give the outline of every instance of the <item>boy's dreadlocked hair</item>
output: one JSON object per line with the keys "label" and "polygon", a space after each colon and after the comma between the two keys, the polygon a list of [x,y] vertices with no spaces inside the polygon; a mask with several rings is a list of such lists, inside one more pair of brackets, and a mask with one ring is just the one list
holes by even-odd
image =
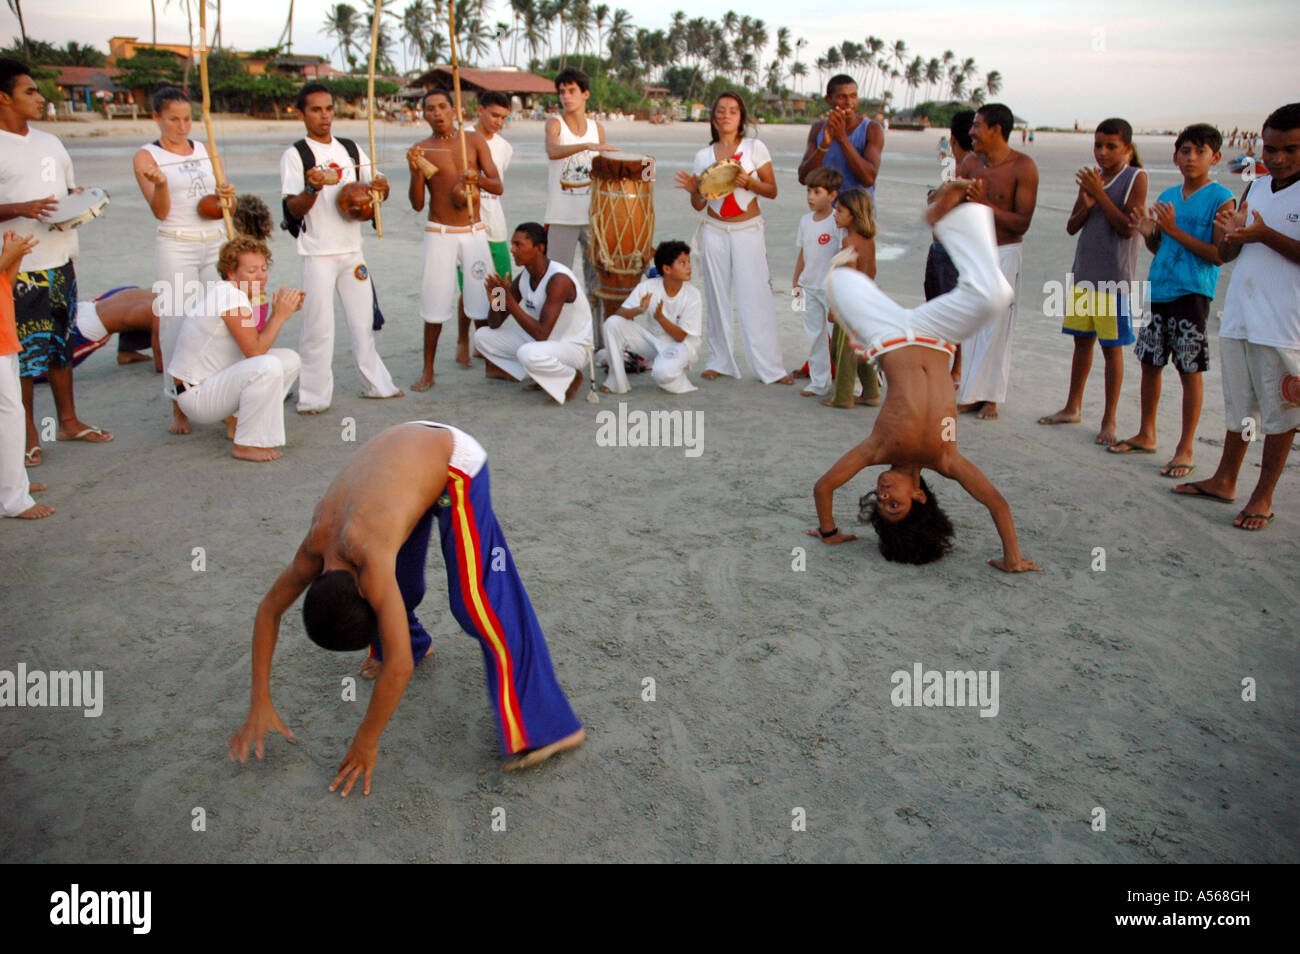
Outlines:
{"label": "boy's dreadlocked hair", "polygon": [[235,209],[232,214],[233,224],[237,233],[247,235],[265,242],[270,238],[273,226],[270,210],[260,197],[250,194],[240,194],[237,199]]}
{"label": "boy's dreadlocked hair", "polygon": [[889,522],[880,512],[874,494],[868,494],[860,499],[859,521],[871,524],[877,535],[880,553],[889,561],[921,565],[938,560],[952,549],[954,532],[952,524],[945,512],[938,506],[936,498],[924,479],[920,478],[919,485],[926,498],[924,504],[914,501],[906,517],[896,522]]}

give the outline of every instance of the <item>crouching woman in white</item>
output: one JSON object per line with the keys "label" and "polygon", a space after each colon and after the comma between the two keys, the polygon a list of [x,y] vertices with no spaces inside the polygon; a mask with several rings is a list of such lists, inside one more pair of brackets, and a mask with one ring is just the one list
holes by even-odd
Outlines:
{"label": "crouching woman in white", "polygon": [[286,320],[302,306],[304,292],[282,286],[276,295],[266,323],[260,330],[250,300],[259,296],[265,284],[271,256],[264,242],[241,234],[221,247],[217,270],[224,280],[213,285],[197,309],[187,313],[168,372],[175,386],[177,403],[191,421],[210,424],[235,415],[233,456],[241,460],[270,461],[283,456],[277,448],[285,444],[283,403],[299,374],[300,358],[293,350],[271,347]]}
{"label": "crouching woman in white", "polygon": [[[683,241],[671,240],[659,244],[653,257],[660,277],[644,279],[632,291],[619,309],[606,320],[603,326],[608,349],[598,353],[597,360],[607,359],[609,372],[600,390],[610,393],[626,393],[629,389],[622,353],[628,351],[652,361],[652,377],[664,391],[680,394],[698,390],[687,377],[687,371],[699,355],[703,325],[702,297],[690,283],[692,272],[689,246]],[[647,315],[649,328],[637,323],[634,319],[641,314]]]}

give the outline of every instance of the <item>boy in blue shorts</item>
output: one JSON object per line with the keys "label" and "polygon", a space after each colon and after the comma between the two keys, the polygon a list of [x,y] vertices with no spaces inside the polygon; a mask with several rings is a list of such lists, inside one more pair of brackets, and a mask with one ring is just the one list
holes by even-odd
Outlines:
{"label": "boy in blue shorts", "polygon": [[1191,124],[1177,136],[1173,161],[1183,175],[1183,183],[1163,191],[1154,207],[1131,217],[1154,257],[1149,271],[1151,320],[1141,331],[1134,351],[1142,365],[1140,428],[1137,435],[1108,447],[1111,453],[1156,452],[1156,413],[1161,391],[1161,372],[1172,356],[1183,385],[1182,432],[1173,456],[1160,472],[1164,477],[1183,478],[1193,471],[1193,445],[1203,397],[1203,373],[1209,368],[1206,326],[1222,260],[1218,248],[1225,230],[1215,219],[1221,211],[1236,209],[1231,191],[1210,178],[1211,169],[1221,160],[1222,133],[1209,124]]}

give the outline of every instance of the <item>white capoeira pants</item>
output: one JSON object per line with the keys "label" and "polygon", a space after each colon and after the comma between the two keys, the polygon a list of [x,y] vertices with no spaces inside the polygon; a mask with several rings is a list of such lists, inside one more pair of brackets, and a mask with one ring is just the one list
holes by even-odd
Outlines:
{"label": "white capoeira pants", "polygon": [[[220,248],[224,240],[224,232],[217,230],[210,233],[194,233],[212,236],[201,240],[182,239],[159,234],[156,238],[154,265],[156,280],[153,290],[156,297],[155,310],[159,317],[159,340],[164,368],[169,368],[185,317],[187,305],[192,308],[203,301],[207,293],[220,278],[216,266]],[[164,374],[164,392],[170,394],[172,378]]]}
{"label": "white capoeira pants", "polygon": [[603,355],[608,362],[609,372],[605,383],[613,393],[627,393],[629,388],[622,352],[627,350],[653,361],[651,376],[661,388],[671,393],[681,394],[698,390],[687,377],[687,370],[695,357],[685,341],[666,344],[634,320],[612,315],[603,324],[607,347],[597,354],[597,361]]}
{"label": "white capoeira pants", "polygon": [[1009,387],[1012,350],[1012,338],[1018,303],[1023,245],[1019,243],[997,247],[999,264],[1002,273],[1013,289],[1012,299],[996,320],[986,325],[974,335],[962,341],[962,357],[961,384],[957,399],[959,405],[988,401],[1000,404],[1005,401]]}
{"label": "white capoeira pants", "polygon": [[332,359],[334,347],[334,291],[339,292],[349,332],[353,356],[367,397],[392,397],[399,391],[376,349],[373,327],[373,292],[362,252],[302,257],[302,287],[304,291],[299,348],[302,370],[297,403],[298,412],[323,411],[331,405],[333,390]]}
{"label": "white capoeira pants", "polygon": [[764,383],[772,383],[785,376],[765,245],[765,228],[761,217],[730,225],[706,216],[700,230],[700,245],[707,310],[708,370],[738,378],[741,374],[733,354],[733,301],[737,311],[746,358],[751,371]]}
{"label": "white capoeira pants", "polygon": [[285,445],[284,401],[299,375],[300,361],[298,354],[290,349],[272,348],[264,355],[244,359],[190,387],[178,396],[177,402],[189,419],[199,423],[214,423],[234,414],[238,420],[233,442],[242,446],[269,448]]}
{"label": "white capoeira pants", "polygon": [[825,289],[802,287],[803,327],[809,342],[807,361],[809,369],[810,381],[806,389],[820,395],[829,394],[831,387],[831,360],[829,346],[830,326],[828,322],[829,308]]}
{"label": "white capoeira pants", "polygon": [[471,231],[445,231],[445,227],[435,223],[426,223],[424,238],[424,266],[419,313],[426,324],[441,324],[457,316],[457,265],[463,273],[463,299],[465,312],[471,319],[482,320],[488,316],[489,302],[485,281],[488,275],[495,273],[485,227],[480,224]]}
{"label": "white capoeira pants", "polygon": [[475,330],[472,337],[473,345],[484,358],[517,380],[529,376],[559,403],[564,404],[566,391],[587,360],[587,349],[580,344],[563,341],[536,341],[516,324],[510,323],[495,329],[485,326]]}
{"label": "white capoeira pants", "polygon": [[842,323],[852,332],[856,352],[871,361],[881,354],[910,345],[920,345],[952,353],[954,343],[967,340],[1005,313],[1013,298],[1013,290],[1000,269],[991,208],[981,204],[963,203],[944,216],[933,228],[958,269],[958,284],[953,290],[913,308],[903,308],[881,290],[871,278],[851,267],[832,268],[827,281],[828,302]]}
{"label": "white capoeira pants", "polygon": [[30,486],[24,460],[26,429],[26,417],[21,398],[18,354],[0,356],[0,514],[6,517],[16,516],[36,505],[30,494]]}

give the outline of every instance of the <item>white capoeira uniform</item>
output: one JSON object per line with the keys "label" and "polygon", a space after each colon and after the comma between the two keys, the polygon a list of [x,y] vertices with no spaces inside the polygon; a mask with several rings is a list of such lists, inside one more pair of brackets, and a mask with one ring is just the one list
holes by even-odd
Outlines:
{"label": "white capoeira uniform", "polygon": [[[302,285],[305,295],[302,311],[299,349],[302,368],[297,404],[298,412],[321,412],[331,405],[333,393],[332,357],[334,348],[334,292],[338,291],[348,326],[353,354],[366,397],[393,397],[399,391],[377,351],[373,331],[373,291],[362,248],[362,223],[345,220],[336,209],[338,190],[353,181],[371,182],[371,163],[360,148],[360,170],[355,169],[345,147],[335,138],[328,144],[305,139],[318,164],[339,170],[340,183],[321,189],[295,242],[302,261]],[[280,166],[282,193],[289,197],[304,191],[305,175],[297,149],[291,146],[283,153]]]}
{"label": "white capoeira uniform", "polygon": [[290,349],[274,348],[259,356],[246,358],[221,315],[233,310],[246,311],[250,322],[254,322],[252,306],[246,294],[230,282],[222,281],[213,286],[201,304],[186,316],[171,364],[166,369],[167,377],[179,379],[177,402],[188,418],[199,423],[214,423],[234,414],[238,417],[234,443],[251,447],[279,447],[285,443],[284,402],[300,373],[299,356]]}
{"label": "white capoeira uniform", "polygon": [[[199,199],[216,191],[215,175],[204,143],[191,140],[192,152],[187,158],[165,150],[157,141],[142,147],[158,164],[166,178],[170,205],[168,216],[157,224],[154,264],[156,280],[153,290],[157,298],[156,310],[159,317],[159,337],[163,367],[170,363],[186,314],[198,306],[209,289],[221,280],[216,267],[220,247],[226,239],[222,222],[203,219],[197,209]],[[164,391],[170,395],[172,390],[171,378],[164,376]]]}
{"label": "white capoeira uniform", "polygon": [[473,335],[474,346],[484,358],[519,381],[528,375],[559,403],[563,404],[566,391],[583,365],[592,346],[592,319],[589,303],[572,270],[551,260],[547,271],[535,288],[527,270],[520,271],[518,278],[522,307],[527,314],[538,321],[545,301],[547,285],[557,275],[567,275],[573,282],[576,294],[575,300],[564,304],[548,339],[543,341],[535,340],[516,323],[508,322],[495,329],[485,326],[477,329]]}
{"label": "white capoeira uniform", "polygon": [[1012,352],[1012,338],[1018,305],[1023,245],[1019,243],[998,246],[997,251],[1000,270],[1013,290],[1012,298],[998,319],[987,324],[979,332],[962,342],[962,379],[957,398],[959,405],[983,402],[1003,403],[1008,393]]}
{"label": "white capoeira uniform", "polygon": [[[680,394],[698,390],[687,377],[687,370],[698,358],[703,327],[702,298],[698,290],[690,284],[683,284],[675,296],[666,296],[662,277],[641,280],[622,304],[621,309],[641,311],[641,300],[648,294],[652,299],[645,310],[648,327],[634,320],[613,315],[606,319],[603,326],[607,348],[597,353],[597,362],[604,356],[609,365],[606,384],[613,393],[626,393],[629,388],[622,352],[627,350],[653,362],[651,376],[664,391]],[[662,302],[664,317],[687,333],[686,338],[679,342],[674,340],[653,317]]]}
{"label": "white capoeira uniform", "polygon": [[[26,415],[22,404],[18,356],[16,352],[0,355],[0,516],[15,517],[36,505],[30,493],[30,485],[24,461]],[[11,294],[7,280],[3,285],[4,293]]]}
{"label": "white capoeira uniform", "polygon": [[449,226],[429,220],[424,227],[424,265],[420,303],[420,316],[426,324],[441,324],[456,316],[457,284],[457,266],[463,273],[463,302],[465,313],[473,320],[485,320],[489,311],[489,301],[485,281],[493,268],[486,223],[481,222],[468,226]]}
{"label": "white capoeira uniform", "polygon": [[[590,207],[592,182],[591,165],[595,153],[589,150],[575,153],[561,159],[548,160],[547,205],[543,222],[547,229],[547,257],[572,269],[575,250],[580,247],[584,277],[584,290],[589,295],[594,285],[594,268],[588,254]],[[590,116],[586,116],[586,130],[582,136],[573,133],[561,115],[559,119],[560,129],[559,144],[566,146],[584,143],[599,144],[601,127]]]}
{"label": "white capoeira uniform", "polygon": [[799,281],[804,330],[809,342],[807,357],[810,379],[807,390],[819,395],[829,394],[831,388],[831,360],[829,346],[829,310],[825,287],[832,259],[842,246],[845,230],[835,225],[833,213],[818,222],[810,211],[800,221],[794,246],[803,253],[803,267]]}
{"label": "white capoeira uniform", "polygon": [[934,227],[934,232],[954,262],[960,276],[955,289],[913,308],[904,308],[884,293],[872,279],[853,267],[833,267],[827,281],[828,298],[839,320],[852,334],[852,347],[860,356],[874,362],[883,354],[906,346],[922,346],[947,353],[951,365],[956,343],[965,341],[1000,318],[1013,299],[1013,289],[1000,270],[992,210],[984,204],[962,203],[946,214]]}
{"label": "white capoeira uniform", "polygon": [[[738,378],[742,375],[733,355],[732,301],[737,309],[747,364],[763,383],[772,383],[785,376],[765,245],[764,223],[761,216],[737,223],[721,221],[705,214],[700,230],[700,246],[707,311],[708,358],[705,369]],[[733,156],[751,176],[772,160],[766,146],[758,139],[748,138],[741,141],[740,151]],[[739,189],[727,197],[708,201],[709,208],[725,217],[742,214],[756,197],[750,190]],[[697,176],[716,160],[713,144],[697,152],[692,170]]]}

